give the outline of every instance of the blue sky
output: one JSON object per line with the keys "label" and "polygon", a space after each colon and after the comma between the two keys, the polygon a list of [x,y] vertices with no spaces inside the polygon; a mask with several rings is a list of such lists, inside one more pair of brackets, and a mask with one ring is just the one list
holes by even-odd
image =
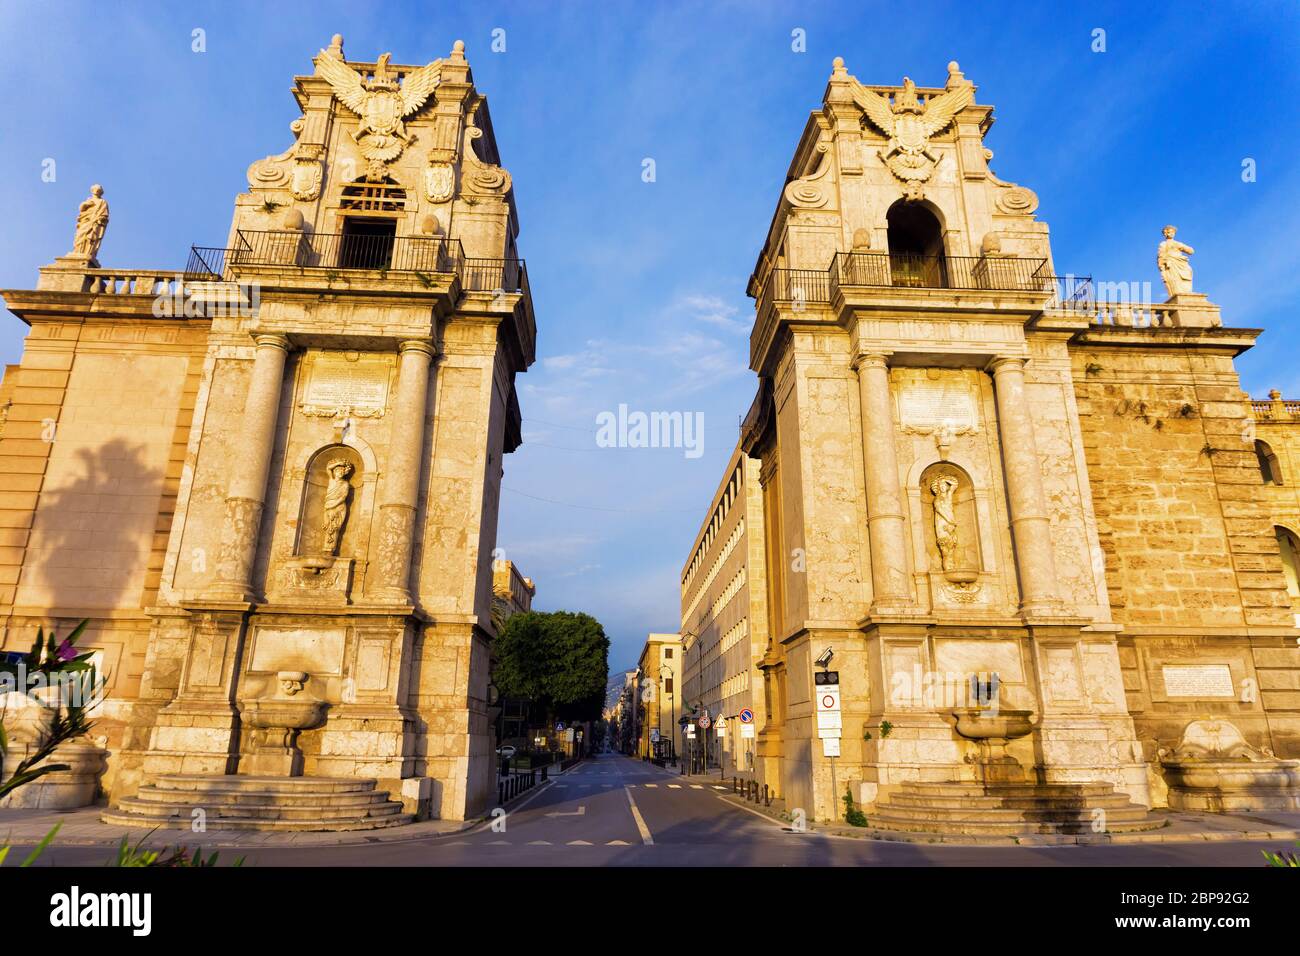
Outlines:
{"label": "blue sky", "polygon": [[[103,183],[113,214],[100,259],[112,267],[179,268],[191,244],[219,244],[250,161],[286,149],[297,110],[289,94],[292,74],[311,72],[311,57],[339,31],[353,60],[392,51],[394,63],[425,63],[464,38],[477,85],[489,98],[501,155],[514,180],[539,329],[538,362],[519,382],[526,444],[507,460],[499,546],[539,583],[538,607],[586,610],[601,619],[613,641],[611,666],[631,665],[647,631],[677,630],[679,572],[756,385],[745,363],[752,304],[743,293],[807,113],[818,106],[835,55],[863,82],[941,85],[954,57],[998,119],[987,140],[998,175],[1036,190],[1059,270],[1160,286],[1153,260],[1160,227],[1171,221],[1194,248],[1197,288],[1223,307],[1225,324],[1268,329],[1261,345],[1239,361],[1245,386],[1260,397],[1272,386],[1300,398],[1300,324],[1291,305],[1300,289],[1300,244],[1292,234],[1300,202],[1300,9],[1294,3],[1084,4],[534,3],[21,4],[0,2],[0,288],[34,286],[38,266],[69,250],[76,207],[93,181]],[[596,448],[596,415],[623,403],[634,409],[704,413],[705,454],[690,460],[679,450]],[[7,313],[0,321],[0,361],[17,362],[25,327]],[[190,51],[195,28],[206,30],[206,53]],[[1256,160],[1257,182],[1241,181],[1245,158]],[[1106,52],[1091,52],[1094,29],[1106,30]],[[506,52],[489,51],[496,28],[505,29]],[[791,50],[794,29],[806,31],[806,53]],[[46,158],[57,161],[55,183],[40,179]],[[656,182],[641,181],[645,158],[655,159]]]}

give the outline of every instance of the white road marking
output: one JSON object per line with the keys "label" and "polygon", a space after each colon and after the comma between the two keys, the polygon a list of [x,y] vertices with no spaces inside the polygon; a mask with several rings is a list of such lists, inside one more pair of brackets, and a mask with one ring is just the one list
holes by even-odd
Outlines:
{"label": "white road marking", "polygon": [[690,788],[694,790],[698,790],[703,789],[703,785],[694,784],[696,785],[690,785]]}
{"label": "white road marking", "polygon": [[539,840],[532,841],[527,845],[548,846],[552,845],[549,841]]}
{"label": "white road marking", "polygon": [[659,784],[651,783],[647,783],[643,785],[647,788],[657,788]]}
{"label": "white road marking", "polygon": [[[525,806],[550,787],[554,785],[554,781],[548,781],[540,786],[531,794],[507,812],[506,816],[519,811]],[[480,828],[472,832],[482,833],[491,831],[493,826],[499,817],[493,817]]]}
{"label": "white road marking", "polygon": [[669,789],[681,789],[681,785],[677,784],[668,784]]}
{"label": "white road marking", "polygon": [[580,840],[575,840],[568,843],[565,845],[572,846],[592,846],[591,842]]}
{"label": "white road marking", "polygon": [[499,840],[497,841],[493,841],[486,845],[510,845],[510,842],[505,840]]}
{"label": "white road marking", "polygon": [[619,840],[614,840],[607,842],[606,846],[630,846],[631,844],[625,841]]}
{"label": "white road marking", "polygon": [[[785,831],[795,832],[786,824],[755,809],[733,803],[718,795],[719,800],[734,808],[746,811],[757,816],[768,823]],[[805,833],[810,834],[814,832],[810,827]]]}
{"label": "white road marking", "polygon": [[545,814],[548,817],[557,817],[580,816],[585,816],[585,805],[580,805],[576,811],[563,812],[557,811]]}
{"label": "white road marking", "polygon": [[644,845],[653,845],[653,839],[649,830],[634,800],[630,788],[626,787],[625,788],[630,807],[633,816]]}

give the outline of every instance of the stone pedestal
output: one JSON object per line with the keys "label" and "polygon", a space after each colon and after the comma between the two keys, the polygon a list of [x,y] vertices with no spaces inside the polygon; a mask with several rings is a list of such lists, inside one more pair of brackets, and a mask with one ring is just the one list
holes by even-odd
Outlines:
{"label": "stone pedestal", "polygon": [[38,291],[86,292],[89,284],[89,278],[86,274],[87,270],[101,268],[97,259],[70,254],[57,258],[52,264],[41,267],[37,287]]}
{"label": "stone pedestal", "polygon": [[1169,298],[1165,304],[1172,308],[1170,313],[1174,327],[1197,328],[1222,327],[1222,322],[1219,307],[1209,302],[1206,295],[1199,293],[1180,293]]}

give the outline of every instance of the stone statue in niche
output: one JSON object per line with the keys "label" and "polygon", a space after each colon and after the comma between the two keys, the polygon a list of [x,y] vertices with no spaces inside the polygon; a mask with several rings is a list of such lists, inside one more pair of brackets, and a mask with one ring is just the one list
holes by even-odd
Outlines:
{"label": "stone statue in niche", "polygon": [[322,529],[322,553],[329,555],[337,554],[341,532],[347,516],[352,487],[349,479],[353,471],[353,465],[345,459],[336,459],[330,463],[327,470],[329,477],[324,499]]}
{"label": "stone statue in niche", "polygon": [[1192,270],[1187,256],[1194,253],[1193,248],[1175,239],[1176,227],[1168,224],[1163,230],[1164,240],[1158,245],[1157,262],[1162,279],[1171,298],[1178,295],[1192,292]]}
{"label": "stone statue in niche", "polygon": [[934,524],[936,543],[940,552],[942,568],[945,572],[955,571],[957,567],[959,540],[958,528],[953,497],[959,485],[958,479],[950,475],[944,474],[933,479],[930,485],[930,489],[933,496]]}
{"label": "stone statue in niche", "polygon": [[109,218],[109,207],[103,196],[104,191],[101,185],[96,184],[91,187],[91,195],[80,204],[74,237],[72,256],[95,261],[104,237]]}

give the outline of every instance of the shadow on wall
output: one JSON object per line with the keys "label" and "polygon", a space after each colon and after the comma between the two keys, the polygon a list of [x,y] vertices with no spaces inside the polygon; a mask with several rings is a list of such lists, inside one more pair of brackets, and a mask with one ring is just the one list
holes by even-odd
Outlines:
{"label": "shadow on wall", "polygon": [[96,616],[94,611],[118,608],[136,610],[141,607],[149,557],[159,525],[158,519],[163,473],[148,464],[145,447],[115,438],[93,449],[78,448],[74,457],[58,461],[57,450],[51,460],[28,545],[24,571],[18,587],[18,606],[43,609],[53,617]]}

